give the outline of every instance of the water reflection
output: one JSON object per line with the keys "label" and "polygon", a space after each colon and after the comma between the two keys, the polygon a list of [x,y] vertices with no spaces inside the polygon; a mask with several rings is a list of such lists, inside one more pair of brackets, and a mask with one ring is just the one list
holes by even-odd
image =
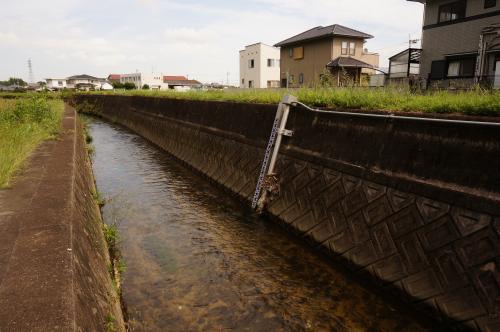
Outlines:
{"label": "water reflection", "polygon": [[93,118],[90,125],[95,147],[94,170],[99,190],[111,199],[104,209],[105,222],[118,222],[122,237],[122,250],[127,265],[123,288],[123,295],[128,308],[132,326],[135,331],[221,331],[226,330],[249,331],[392,331],[396,330],[419,331],[423,329],[410,318],[391,308],[380,299],[344,277],[277,226],[252,214],[247,208],[190,171],[140,137],[124,129]]}

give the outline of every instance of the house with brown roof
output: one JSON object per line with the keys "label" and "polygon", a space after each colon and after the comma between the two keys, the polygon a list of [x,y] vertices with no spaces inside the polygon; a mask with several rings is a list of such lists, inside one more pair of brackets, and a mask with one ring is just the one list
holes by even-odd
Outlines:
{"label": "house with brown roof", "polygon": [[351,83],[360,84],[362,77],[375,72],[379,65],[379,54],[369,52],[364,46],[367,40],[373,38],[372,35],[340,25],[336,24],[325,27],[321,26],[313,28],[278,43],[274,46],[281,48],[281,87],[307,87],[317,85],[325,73],[332,74],[337,85]]}
{"label": "house with brown roof", "polygon": [[480,83],[487,86],[500,89],[500,1],[494,0],[407,0],[414,2],[419,2],[425,4],[422,32],[422,50],[420,70],[421,77],[429,86],[437,88],[465,88],[476,83]]}
{"label": "house with brown roof", "polygon": [[111,83],[120,83],[121,74],[109,74],[107,80]]}
{"label": "house with brown roof", "polygon": [[187,77],[183,76],[164,76],[163,79],[164,83],[168,84],[169,88],[170,89],[179,90],[183,90],[198,89],[202,87],[202,83],[196,80],[188,79]]}

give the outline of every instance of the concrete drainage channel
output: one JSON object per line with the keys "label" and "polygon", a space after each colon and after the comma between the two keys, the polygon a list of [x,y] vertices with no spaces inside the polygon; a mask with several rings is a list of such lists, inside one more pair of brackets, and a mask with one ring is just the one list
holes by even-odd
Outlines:
{"label": "concrete drainage channel", "polygon": [[[281,146],[268,141],[273,127],[276,134],[287,134],[284,126],[277,126],[276,106],[160,99],[162,98],[78,95],[73,102],[127,127],[144,137],[220,185],[250,202],[263,197],[254,190],[267,181],[265,175],[279,174],[279,193],[264,188],[265,195],[271,198],[267,204],[262,204],[266,212],[278,218],[297,234],[359,275],[374,281],[385,292],[390,293],[424,313],[443,321],[446,325],[486,331],[496,330],[500,323],[498,315],[500,232],[500,177],[500,132],[497,125],[462,117],[457,119],[443,117],[427,120],[397,116],[335,112],[311,112],[291,102],[284,106],[291,107],[286,128],[294,132],[292,137],[283,136]],[[271,147],[279,146],[274,168],[261,167],[264,154],[272,160]]]}

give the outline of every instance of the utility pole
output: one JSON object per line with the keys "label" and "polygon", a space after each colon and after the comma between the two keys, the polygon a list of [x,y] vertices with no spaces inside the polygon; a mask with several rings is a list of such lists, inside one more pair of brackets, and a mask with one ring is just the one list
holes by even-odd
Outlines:
{"label": "utility pole", "polygon": [[226,84],[229,88],[229,82],[230,72],[227,72],[227,77]]}

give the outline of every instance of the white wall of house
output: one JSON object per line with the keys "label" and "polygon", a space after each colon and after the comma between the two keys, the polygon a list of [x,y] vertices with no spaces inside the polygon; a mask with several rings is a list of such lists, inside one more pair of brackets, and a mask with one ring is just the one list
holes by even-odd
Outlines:
{"label": "white wall of house", "polygon": [[46,87],[49,89],[62,89],[67,88],[67,80],[65,79],[57,79],[53,78],[55,79],[46,79],[46,83],[47,83]]}
{"label": "white wall of house", "polygon": [[168,84],[163,82],[163,74],[157,73],[135,73],[131,74],[125,74],[121,75],[120,80],[121,83],[125,83],[130,82],[135,84],[138,89],[141,89],[144,85],[148,85],[151,89],[155,89],[164,90],[168,89]]}
{"label": "white wall of house", "polygon": [[278,48],[261,43],[256,43],[258,44],[249,45],[239,52],[240,60],[240,88],[257,88],[280,87],[280,49]]}

